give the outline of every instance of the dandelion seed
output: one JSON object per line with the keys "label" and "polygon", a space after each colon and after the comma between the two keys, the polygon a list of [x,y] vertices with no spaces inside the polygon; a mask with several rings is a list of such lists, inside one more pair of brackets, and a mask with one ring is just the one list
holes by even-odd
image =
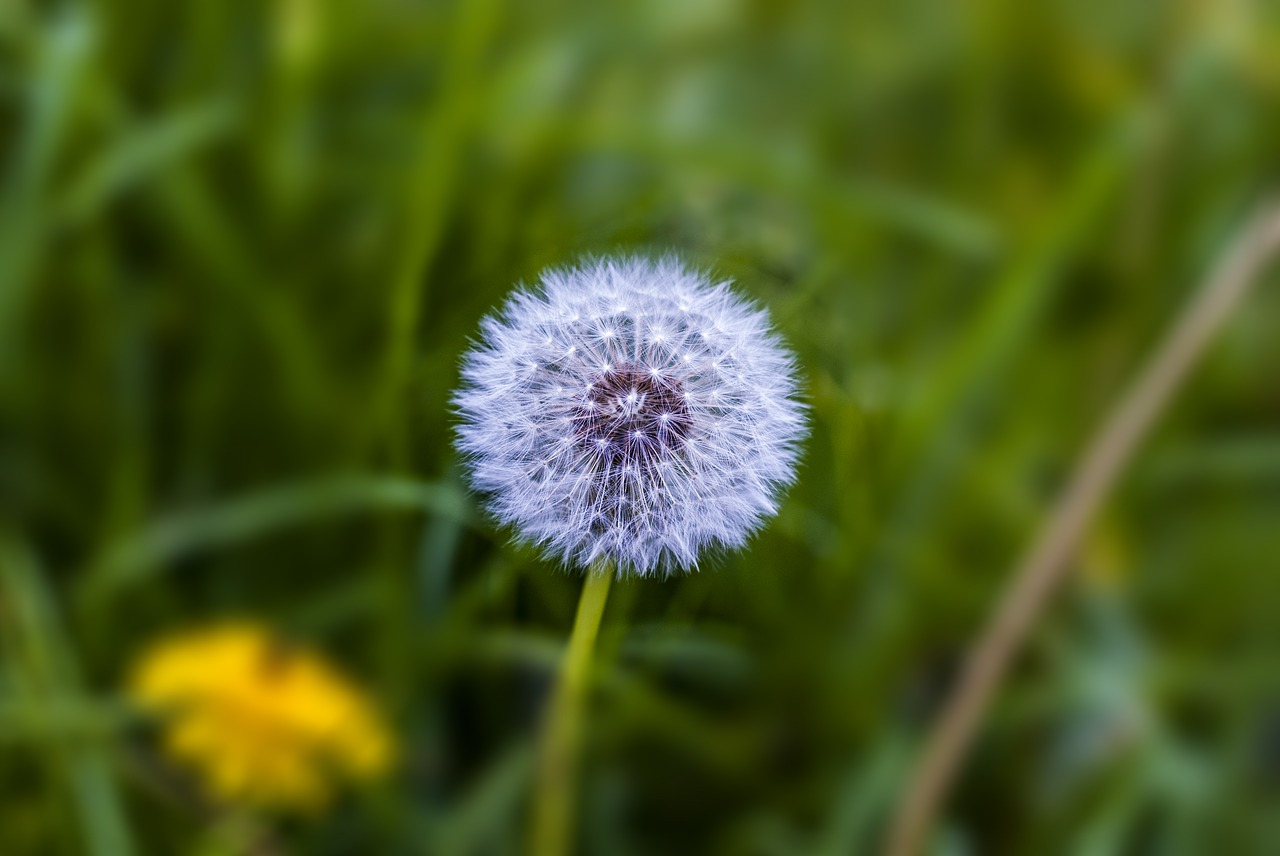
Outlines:
{"label": "dandelion seed", "polygon": [[[804,408],[798,401],[794,358],[772,331],[765,313],[671,257],[656,261],[633,257],[588,260],[576,267],[548,270],[535,289],[518,291],[483,324],[481,340],[464,359],[463,386],[454,399],[462,417],[457,444],[468,462],[472,480],[498,519],[564,562],[585,567],[604,559],[622,571],[642,574],[693,569],[706,549],[739,547],[776,510],[778,493],[793,480],[798,447],[806,431]],[[539,464],[539,480],[529,479],[531,461]]]}

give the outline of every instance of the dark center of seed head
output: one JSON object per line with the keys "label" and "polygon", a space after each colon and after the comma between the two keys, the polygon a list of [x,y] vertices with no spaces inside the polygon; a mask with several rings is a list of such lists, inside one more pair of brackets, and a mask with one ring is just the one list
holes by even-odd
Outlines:
{"label": "dark center of seed head", "polygon": [[691,432],[692,423],[682,384],[678,380],[644,371],[630,365],[620,365],[602,373],[591,385],[576,422],[578,436],[583,445],[613,464],[633,464],[647,466],[674,452],[682,450]]}

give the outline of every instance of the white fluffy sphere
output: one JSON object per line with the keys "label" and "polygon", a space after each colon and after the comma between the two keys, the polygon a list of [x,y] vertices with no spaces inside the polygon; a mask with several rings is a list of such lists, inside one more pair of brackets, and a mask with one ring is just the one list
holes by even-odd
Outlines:
{"label": "white fluffy sphere", "polygon": [[771,330],[766,314],[734,294],[727,283],[715,283],[673,258],[591,258],[574,267],[544,271],[536,289],[516,291],[500,311],[484,320],[480,340],[464,358],[462,387],[454,399],[461,416],[457,443],[468,464],[472,482],[499,520],[561,560],[584,567],[606,561],[622,572],[644,574],[694,568],[703,549],[740,546],[777,508],[777,494],[793,479],[800,440],[807,430],[803,406],[798,402],[795,359]]}

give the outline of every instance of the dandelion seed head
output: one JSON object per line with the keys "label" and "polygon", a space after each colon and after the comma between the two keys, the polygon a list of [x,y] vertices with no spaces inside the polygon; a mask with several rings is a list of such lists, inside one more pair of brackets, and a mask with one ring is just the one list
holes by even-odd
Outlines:
{"label": "dandelion seed head", "polygon": [[563,562],[583,567],[610,560],[623,573],[649,574],[694,569],[705,550],[738,547],[776,511],[778,493],[793,480],[799,445],[807,430],[804,407],[798,400],[795,360],[770,328],[766,313],[674,258],[591,258],[575,267],[546,270],[534,288],[515,291],[502,308],[482,323],[480,339],[463,360],[463,383],[454,400],[461,417],[457,440],[474,484],[497,519]]}

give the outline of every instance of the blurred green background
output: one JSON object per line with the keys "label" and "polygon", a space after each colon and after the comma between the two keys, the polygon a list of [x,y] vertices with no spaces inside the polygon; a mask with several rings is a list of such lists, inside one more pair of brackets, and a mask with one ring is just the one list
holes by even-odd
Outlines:
{"label": "blurred green background", "polygon": [[[270,854],[520,853],[525,834],[534,727],[582,585],[488,524],[460,479],[448,403],[470,335],[513,285],[585,252],[673,250],[728,277],[767,307],[800,357],[814,424],[800,476],[776,521],[746,549],[688,576],[616,584],[602,627],[577,826],[583,854],[871,854],[958,664],[1091,432],[1257,201],[1280,177],[1280,6],[1244,0],[824,3],[736,0],[601,3],[373,0],[103,0],[89,3],[4,0],[0,6],[0,850],[4,855],[245,853],[217,835],[218,818],[162,800],[137,769],[166,763],[119,691],[132,662],[160,634],[224,615],[251,615],[323,652],[371,691],[401,741],[395,774],[312,818],[266,817]],[[1125,476],[1073,563],[1073,576],[1000,692],[934,841],[934,854],[1280,854],[1280,289],[1270,283],[1234,319]]]}

